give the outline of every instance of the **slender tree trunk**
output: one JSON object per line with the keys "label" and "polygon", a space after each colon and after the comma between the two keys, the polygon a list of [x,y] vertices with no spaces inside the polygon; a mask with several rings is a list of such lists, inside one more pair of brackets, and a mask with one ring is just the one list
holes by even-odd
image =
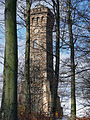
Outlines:
{"label": "slender tree trunk", "polygon": [[26,93],[25,97],[26,95],[26,101],[25,99],[27,109],[31,112],[31,101],[30,86],[30,9],[31,3],[29,3],[29,0],[26,0],[27,9],[26,12],[26,39],[25,54],[25,59],[24,74],[25,86],[26,90],[25,88]]}
{"label": "slender tree trunk", "polygon": [[71,118],[72,120],[76,120],[75,116],[76,118],[76,103],[75,90],[75,68],[74,55],[74,43],[72,29],[72,23],[71,10],[70,12],[71,6],[71,0],[68,0],[67,5],[68,3],[68,11],[67,15],[68,19],[68,27],[70,39],[70,43],[71,55],[71,59],[70,57],[71,61]]}
{"label": "slender tree trunk", "polygon": [[[59,65],[60,61],[59,63],[60,59],[60,17],[59,6],[60,8],[59,4],[59,0],[56,0],[56,16],[55,14],[56,20],[56,59],[55,72],[55,79],[53,81],[53,87],[51,91],[52,91],[52,106],[53,120],[57,119],[55,117],[55,116],[57,105],[57,100],[58,92],[57,94],[58,88],[59,74]],[[52,1],[55,6],[55,1],[53,0]]]}
{"label": "slender tree trunk", "polygon": [[17,66],[18,62],[17,53],[17,40],[16,23],[16,0],[5,0],[5,41],[6,39],[5,46],[5,54],[4,71],[4,78],[3,76],[4,81],[3,102],[2,111],[3,109],[2,113],[4,114],[3,119],[4,120],[17,120]]}
{"label": "slender tree trunk", "polygon": [[3,78],[3,91],[2,95],[1,108],[1,112],[3,112],[4,108],[4,103],[5,105],[4,101],[5,91],[5,67],[6,63],[5,65],[6,61],[6,49],[5,47],[4,58],[4,65]]}

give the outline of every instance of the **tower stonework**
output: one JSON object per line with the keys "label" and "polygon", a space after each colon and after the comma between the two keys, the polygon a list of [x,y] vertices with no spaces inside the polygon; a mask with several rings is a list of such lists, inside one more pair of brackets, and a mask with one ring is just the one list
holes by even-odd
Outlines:
{"label": "tower stonework", "polygon": [[30,71],[31,89],[31,99],[32,111],[39,112],[41,112],[50,113],[51,105],[51,96],[50,87],[50,83],[53,78],[53,48],[52,33],[54,21],[54,17],[52,12],[48,8],[44,6],[39,4],[35,8],[31,10],[30,21]]}
{"label": "tower stonework", "polygon": [[[51,92],[50,88],[52,88],[53,87],[51,83],[53,83],[53,79],[55,79],[55,77],[53,71],[53,46],[52,33],[54,22],[54,16],[50,9],[42,5],[38,4],[35,8],[31,9],[30,18],[30,85],[31,103],[31,111],[33,112],[40,113],[44,113],[50,116],[52,104],[51,96]],[[22,80],[18,86],[18,102],[20,106],[24,106],[26,102],[25,99],[25,93],[26,95],[25,86],[25,80]],[[58,113],[58,117],[56,118],[59,118],[63,116],[63,108],[61,107],[60,98],[61,97],[57,96],[57,101],[56,112]],[[25,21],[26,19],[26,10],[25,12]]]}

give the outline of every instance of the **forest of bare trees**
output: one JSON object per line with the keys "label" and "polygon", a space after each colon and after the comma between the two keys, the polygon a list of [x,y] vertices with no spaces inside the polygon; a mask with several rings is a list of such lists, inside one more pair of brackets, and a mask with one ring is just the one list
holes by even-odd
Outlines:
{"label": "forest of bare trees", "polygon": [[[90,4],[89,0],[49,0],[0,0],[0,100],[1,104],[0,113],[0,120],[40,120],[58,120],[56,119],[63,120],[77,120],[75,119],[82,120],[90,120],[90,21],[89,4]],[[52,68],[53,78],[50,82],[51,106],[51,110],[49,116],[40,112],[34,113],[32,111],[32,92],[31,88],[32,84],[31,84],[33,79],[32,76],[34,71],[31,72],[31,57],[30,59],[31,39],[32,33],[30,32],[31,28],[31,10],[36,7],[37,4],[42,5],[49,9],[53,13],[54,17],[54,23],[52,35],[53,37],[53,54],[45,48],[43,47],[44,45],[40,45],[37,43],[40,48],[48,53],[53,56],[53,64]],[[19,86],[24,82],[23,87],[24,93],[22,99],[25,99],[25,103],[20,107],[18,101],[18,96]],[[63,111],[63,116],[60,110],[60,116],[58,115],[57,108],[59,105],[57,101],[58,97],[59,97],[60,106]],[[38,72],[37,74],[41,75],[38,68]],[[38,94],[38,90],[34,92]],[[45,65],[42,65],[42,69],[43,67]],[[42,33],[37,33],[40,34]],[[42,99],[44,98],[39,98]]]}

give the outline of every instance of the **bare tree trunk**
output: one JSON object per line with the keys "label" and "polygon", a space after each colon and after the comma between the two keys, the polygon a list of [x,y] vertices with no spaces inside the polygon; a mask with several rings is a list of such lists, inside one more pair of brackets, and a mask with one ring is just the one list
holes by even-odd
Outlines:
{"label": "bare tree trunk", "polygon": [[4,75],[3,80],[4,78],[3,98],[2,109],[3,107],[2,111],[3,109],[2,113],[4,113],[3,119],[6,120],[17,120],[17,66],[18,62],[17,51],[17,39],[16,22],[16,0],[8,0],[8,1],[6,0],[5,3],[5,40],[6,38],[5,47],[5,53],[4,70]]}
{"label": "bare tree trunk", "polygon": [[55,16],[56,22],[56,57],[55,72],[55,79],[53,81],[53,87],[51,91],[52,91],[52,108],[53,120],[57,119],[55,117],[55,116],[57,105],[57,100],[58,92],[57,94],[58,88],[59,74],[59,65],[60,61],[59,63],[60,59],[60,17],[59,6],[60,8],[59,4],[59,0],[56,0],[56,4],[54,0],[52,0],[54,7],[57,7],[55,8],[56,10]]}
{"label": "bare tree trunk", "polygon": [[71,10],[70,12],[71,6],[71,0],[69,0],[67,1],[68,7],[67,17],[68,19],[68,27],[70,39],[70,43],[71,55],[71,59],[70,57],[71,61],[71,118],[72,120],[76,120],[75,116],[76,118],[76,103],[75,90],[75,68],[74,55],[74,43],[72,29],[72,23]]}
{"label": "bare tree trunk", "polygon": [[4,108],[4,103],[5,105],[4,101],[5,91],[5,67],[6,63],[5,65],[6,61],[6,49],[5,47],[4,58],[4,65],[3,78],[3,91],[2,95],[1,108],[1,112],[3,112]]}
{"label": "bare tree trunk", "polygon": [[29,109],[31,113],[31,101],[30,86],[30,11],[31,3],[29,3],[29,0],[26,0],[27,9],[26,12],[26,39],[25,54],[25,60],[24,73],[25,87],[26,95],[25,93],[26,98],[25,103],[26,101],[26,106],[28,109],[28,111]]}

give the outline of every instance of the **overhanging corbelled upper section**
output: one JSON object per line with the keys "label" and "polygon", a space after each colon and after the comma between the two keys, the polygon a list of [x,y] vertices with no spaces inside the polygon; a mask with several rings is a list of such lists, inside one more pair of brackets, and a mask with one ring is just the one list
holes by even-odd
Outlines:
{"label": "overhanging corbelled upper section", "polygon": [[50,17],[51,15],[53,18],[53,14],[49,8],[41,4],[38,4],[34,7],[36,8],[31,9],[31,13],[29,14],[33,15],[37,14],[48,13]]}
{"label": "overhanging corbelled upper section", "polygon": [[45,6],[39,3],[40,4],[38,4],[34,7],[37,8],[45,7]]}

